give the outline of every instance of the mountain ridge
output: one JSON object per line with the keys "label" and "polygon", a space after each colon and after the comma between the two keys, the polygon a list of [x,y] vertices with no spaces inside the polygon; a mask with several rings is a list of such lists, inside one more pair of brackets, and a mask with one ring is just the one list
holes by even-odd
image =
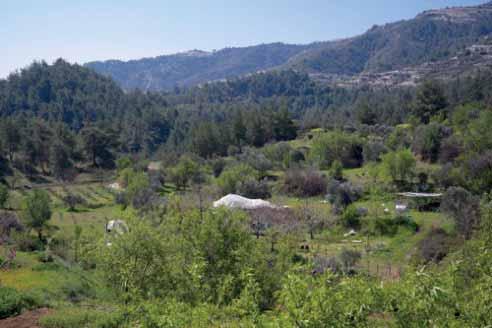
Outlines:
{"label": "mountain ridge", "polygon": [[[425,11],[419,14],[415,18],[374,26],[362,34],[342,39],[304,44],[271,43],[245,47],[232,47],[214,51],[193,50],[175,54],[124,61],[113,60],[87,63],[86,66],[114,79],[126,90],[139,89],[150,91],[171,90],[176,87],[188,87],[274,69],[291,69],[308,74],[319,80],[343,84],[348,80],[355,81],[365,81],[364,76],[402,70],[407,71],[423,65],[442,62],[458,56],[469,47],[480,46],[487,37],[492,35],[492,1],[476,6],[451,7]],[[425,78],[424,70],[416,68],[420,72],[410,80]],[[379,84],[376,80],[371,84]]]}

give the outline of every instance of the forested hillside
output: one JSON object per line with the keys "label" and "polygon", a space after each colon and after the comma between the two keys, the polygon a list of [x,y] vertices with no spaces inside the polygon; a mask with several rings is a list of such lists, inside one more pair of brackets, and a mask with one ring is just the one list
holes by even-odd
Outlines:
{"label": "forested hillside", "polygon": [[228,48],[213,52],[193,51],[179,54],[147,58],[125,62],[113,60],[102,62],[87,63],[86,66],[92,68],[98,72],[111,77],[127,90],[139,89],[147,91],[171,90],[175,87],[183,87],[197,85],[201,83],[225,79],[257,72],[281,65],[294,55],[308,48],[308,46],[294,45],[275,43],[242,48]]}
{"label": "forested hillside", "polygon": [[492,70],[482,70],[447,81],[428,80],[415,86],[395,88],[336,88],[317,83],[304,73],[288,70],[267,72],[165,93],[124,92],[113,82],[87,68],[57,60],[53,65],[37,62],[0,82],[0,326],[30,316],[31,324],[47,328],[95,327],[99,328],[144,327],[483,327],[492,322],[490,307],[492,211],[490,191],[492,187]]}
{"label": "forested hillside", "polygon": [[426,12],[419,15],[413,19],[374,27],[362,35],[344,40],[319,44],[317,48],[311,51],[303,53],[290,60],[288,66],[312,73],[320,73],[354,75],[364,71],[373,72],[389,71],[418,64],[440,60],[454,56],[461,50],[474,44],[480,43],[481,38],[488,36],[492,33],[492,2],[475,7],[451,8]]}
{"label": "forested hillside", "polygon": [[434,66],[441,76],[449,78],[455,75],[455,70],[448,71],[450,65],[441,63],[464,53],[469,54],[471,47],[482,47],[477,58],[473,61],[466,57],[459,59],[460,71],[468,71],[481,64],[492,65],[490,58],[492,51],[490,40],[492,32],[492,2],[480,6],[449,8],[425,12],[412,19],[374,27],[361,35],[342,40],[314,43],[306,45],[289,45],[278,43],[242,48],[229,48],[214,52],[192,51],[187,53],[136,60],[125,62],[113,60],[88,63],[87,66],[106,76],[110,76],[126,90],[140,89],[149,91],[164,90],[172,90],[176,87],[189,87],[212,81],[227,79],[272,69],[293,69],[331,83],[343,81],[348,78],[356,79],[361,73],[365,78],[357,84],[373,83],[374,77],[367,78],[368,74],[403,70],[406,76],[418,70],[417,79],[425,79]]}

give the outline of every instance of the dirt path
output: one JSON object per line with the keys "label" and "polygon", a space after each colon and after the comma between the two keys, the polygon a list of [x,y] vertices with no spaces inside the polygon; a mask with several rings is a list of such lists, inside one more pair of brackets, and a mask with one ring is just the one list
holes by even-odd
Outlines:
{"label": "dirt path", "polygon": [[35,310],[26,312],[16,317],[9,318],[0,320],[0,328],[41,328],[38,324],[38,320],[43,316],[49,313],[50,309],[45,308]]}

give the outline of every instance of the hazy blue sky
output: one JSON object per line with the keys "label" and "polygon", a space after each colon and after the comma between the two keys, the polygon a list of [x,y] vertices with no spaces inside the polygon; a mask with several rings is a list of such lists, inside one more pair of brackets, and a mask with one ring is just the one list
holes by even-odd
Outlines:
{"label": "hazy blue sky", "polygon": [[314,41],[327,40],[359,34],[374,25],[413,17],[422,10],[461,5],[473,5],[487,2],[483,0],[201,0],[132,0],[3,0],[0,15],[0,38],[4,48],[0,61],[0,77],[5,77],[9,72],[27,65],[34,60],[44,59],[49,62],[59,57],[75,62],[82,63],[93,60],[142,58],[194,49],[212,50],[230,46],[243,46],[280,41],[288,43],[308,43]]}

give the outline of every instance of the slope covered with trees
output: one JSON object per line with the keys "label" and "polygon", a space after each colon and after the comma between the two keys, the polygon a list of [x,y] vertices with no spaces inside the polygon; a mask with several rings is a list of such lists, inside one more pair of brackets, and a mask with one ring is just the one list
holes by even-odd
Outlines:
{"label": "slope covered with trees", "polygon": [[375,72],[389,71],[409,66],[440,60],[454,56],[466,47],[478,43],[481,38],[490,36],[492,32],[492,2],[476,7],[450,8],[425,12],[413,19],[374,27],[362,35],[344,40],[319,44],[315,49],[301,54],[290,60],[288,66],[312,73],[346,74],[350,75],[360,73],[364,71]]}
{"label": "slope covered with trees", "polygon": [[[213,81],[232,78],[272,69],[292,69],[324,79],[333,80],[378,72],[385,72],[403,69],[411,70],[414,66],[427,65],[421,70],[426,71],[435,66],[444,71],[448,65],[440,65],[439,61],[452,59],[473,45],[489,45],[492,29],[492,3],[487,3],[479,6],[450,8],[425,12],[412,19],[374,27],[361,35],[337,41],[321,42],[304,45],[288,45],[279,43],[240,48],[229,48],[214,52],[193,51],[186,53],[123,62],[114,60],[88,63],[87,66],[106,76],[110,76],[126,90],[140,89],[149,91],[164,90],[172,90],[176,87],[189,87]],[[464,70],[468,70],[476,66],[477,62],[463,60]],[[490,61],[485,57],[478,57],[478,64]]]}
{"label": "slope covered with trees", "polygon": [[[52,310],[38,322],[43,328],[102,327],[193,327],[214,326],[349,327],[420,327],[431,326],[480,327],[490,323],[491,227],[492,75],[489,70],[443,82],[427,81],[414,88],[328,88],[295,71],[267,72],[193,88],[180,88],[168,93],[124,93],[112,82],[86,68],[59,61],[52,65],[37,63],[0,82],[0,247],[1,251],[0,319],[46,305]],[[268,200],[277,207],[247,209],[213,208],[214,201],[230,193]],[[408,192],[425,194],[408,200]]]}
{"label": "slope covered with trees", "polygon": [[108,61],[87,63],[86,66],[91,68],[102,74],[110,76],[126,90],[139,89],[147,91],[170,90],[177,86],[182,87],[197,85],[202,83],[235,77],[269,69],[285,63],[288,59],[309,47],[308,46],[281,44],[283,43],[274,43],[242,48],[228,48],[213,52],[193,51],[179,54],[147,58],[125,62],[112,60]]}

